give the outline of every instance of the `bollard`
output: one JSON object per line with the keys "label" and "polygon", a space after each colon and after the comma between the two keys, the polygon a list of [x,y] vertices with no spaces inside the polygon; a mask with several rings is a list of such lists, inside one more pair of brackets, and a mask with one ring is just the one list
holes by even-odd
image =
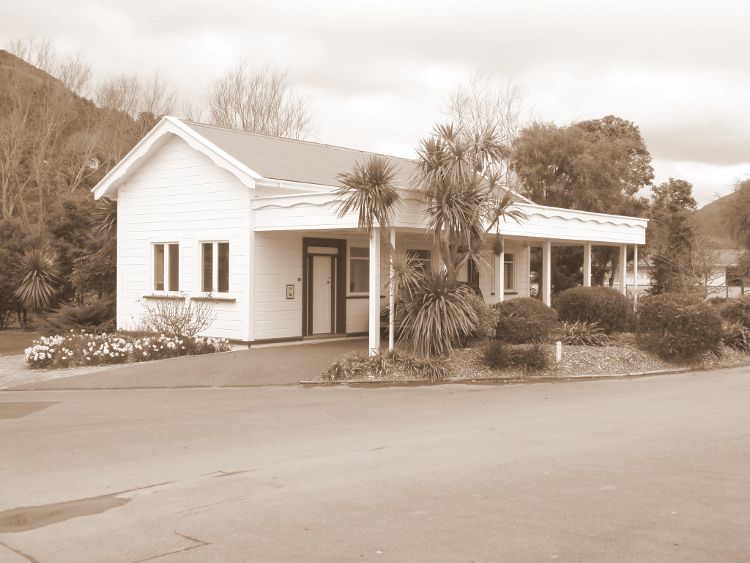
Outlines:
{"label": "bollard", "polygon": [[555,359],[556,363],[560,363],[562,359],[562,345],[561,341],[556,341],[555,348]]}

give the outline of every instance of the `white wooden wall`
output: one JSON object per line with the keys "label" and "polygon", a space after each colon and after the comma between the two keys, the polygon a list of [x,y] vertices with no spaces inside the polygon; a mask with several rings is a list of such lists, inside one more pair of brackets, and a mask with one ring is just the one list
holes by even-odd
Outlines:
{"label": "white wooden wall", "polygon": [[230,293],[236,302],[216,302],[213,309],[218,318],[205,333],[240,340],[251,339],[249,287],[252,227],[251,190],[226,171],[176,137],[171,137],[127,180],[118,193],[118,299],[117,324],[120,329],[135,329],[141,319],[144,303],[154,303],[143,298],[153,293],[151,244],[161,242],[176,242],[180,244],[180,291],[190,294],[200,292],[200,241],[228,240],[230,244]]}

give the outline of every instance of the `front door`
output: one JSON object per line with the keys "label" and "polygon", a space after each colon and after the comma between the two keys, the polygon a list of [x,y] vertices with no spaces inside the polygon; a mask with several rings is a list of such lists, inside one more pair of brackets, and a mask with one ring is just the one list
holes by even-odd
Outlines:
{"label": "front door", "polygon": [[327,256],[313,255],[311,266],[312,271],[310,276],[312,285],[311,300],[312,335],[328,334],[335,332],[333,325],[335,300],[335,266],[336,262],[334,256]]}
{"label": "front door", "polygon": [[345,333],[345,273],[346,241],[337,239],[303,238],[303,336],[319,336]]}

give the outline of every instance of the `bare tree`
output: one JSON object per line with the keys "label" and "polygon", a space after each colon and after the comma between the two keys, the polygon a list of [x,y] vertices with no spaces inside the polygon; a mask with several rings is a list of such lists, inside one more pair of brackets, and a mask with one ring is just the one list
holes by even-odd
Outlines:
{"label": "bare tree", "polygon": [[480,139],[487,134],[489,129],[502,145],[504,156],[494,163],[494,171],[499,175],[501,182],[513,189],[517,187],[518,182],[514,174],[508,169],[508,157],[510,149],[523,126],[531,121],[532,116],[520,87],[510,81],[500,82],[493,80],[491,76],[477,73],[466,83],[459,85],[450,95],[445,113],[466,138]]}
{"label": "bare tree", "polygon": [[176,105],[176,94],[174,89],[158,72],[148,77],[143,77],[136,74],[122,74],[108,78],[97,85],[94,95],[95,102],[100,107],[122,112],[136,119],[142,114],[150,114],[156,117],[170,114]]}
{"label": "bare tree", "polygon": [[3,102],[3,111],[0,120],[0,187],[2,198],[2,215],[6,218],[17,215],[28,225],[33,222],[30,210],[35,209],[37,224],[41,225],[48,207],[49,195],[70,179],[82,175],[76,168],[88,161],[93,150],[90,144],[82,151],[76,140],[69,135],[77,126],[76,100],[60,83],[53,81],[40,82],[7,70],[0,73],[0,98]]}
{"label": "bare tree", "polygon": [[306,101],[294,93],[287,80],[287,76],[268,67],[256,70],[250,69],[244,60],[239,62],[236,68],[216,80],[211,84],[208,96],[208,109],[211,122],[216,125],[276,136],[303,139],[310,134],[310,118]]}
{"label": "bare tree", "polygon": [[195,104],[191,102],[187,101],[183,101],[181,105],[180,117],[188,121],[196,122],[200,122],[202,118],[203,114],[202,108]]}
{"label": "bare tree", "polygon": [[92,74],[91,66],[81,59],[81,54],[61,53],[49,39],[14,39],[9,42],[8,49],[11,53],[58,79],[70,90],[82,97],[88,95]]}

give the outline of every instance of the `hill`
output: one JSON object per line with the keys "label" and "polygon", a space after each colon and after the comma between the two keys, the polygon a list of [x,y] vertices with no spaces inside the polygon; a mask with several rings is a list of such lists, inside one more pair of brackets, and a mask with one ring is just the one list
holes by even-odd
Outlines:
{"label": "hill", "polygon": [[726,218],[736,196],[733,192],[712,202],[697,210],[694,215],[696,222],[697,230],[701,233],[711,238],[714,242],[717,248],[728,249],[736,249],[740,247],[737,242],[733,237]]}

